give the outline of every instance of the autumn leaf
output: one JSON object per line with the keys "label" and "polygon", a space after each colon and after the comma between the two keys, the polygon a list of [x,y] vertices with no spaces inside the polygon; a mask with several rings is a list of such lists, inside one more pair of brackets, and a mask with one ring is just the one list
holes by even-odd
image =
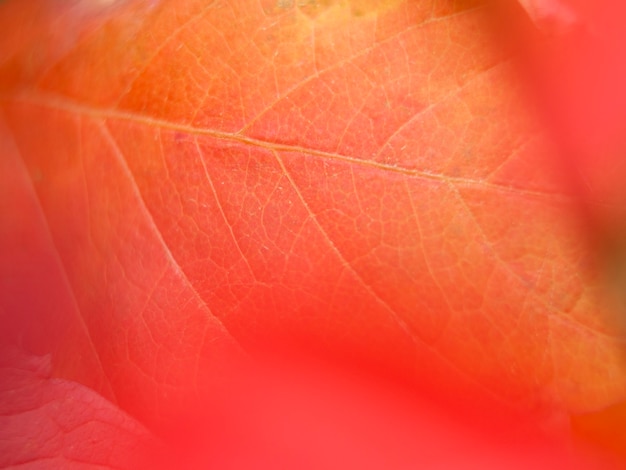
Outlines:
{"label": "autumn leaf", "polygon": [[120,468],[135,469],[148,463],[153,449],[152,439],[148,431],[94,391],[74,383],[50,377],[50,357],[29,358],[14,350],[2,350],[0,367],[0,468],[27,468],[38,465],[42,468]]}
{"label": "autumn leaf", "polygon": [[623,399],[626,392],[620,343],[595,257],[580,229],[576,203],[565,188],[551,146],[533,113],[506,44],[496,41],[488,25],[489,8],[476,1],[310,2],[190,1],[100,2],[84,0],[61,6],[52,2],[6,2],[0,6],[0,70],[2,173],[1,313],[7,339],[36,354],[52,353],[53,375],[88,386],[158,434],[166,433],[171,423],[220,389],[239,358],[276,345],[319,352],[340,362],[375,365],[467,410],[485,400],[543,419],[598,409]]}

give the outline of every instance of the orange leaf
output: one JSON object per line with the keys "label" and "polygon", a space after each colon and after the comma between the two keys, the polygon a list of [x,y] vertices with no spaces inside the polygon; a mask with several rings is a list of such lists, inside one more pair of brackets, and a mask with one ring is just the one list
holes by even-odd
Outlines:
{"label": "orange leaf", "polygon": [[[341,360],[375,363],[467,406],[472,397],[494,396],[513,408],[552,415],[596,409],[624,398],[626,388],[619,344],[594,259],[578,226],[574,204],[553,167],[553,151],[533,117],[506,47],[498,45],[485,25],[488,9],[478,1],[319,2],[219,1],[98,2],[85,0],[61,7],[44,2],[8,2],[0,6],[0,27],[9,33],[0,41],[0,92],[4,122],[0,141],[7,149],[1,187],[17,195],[5,213],[3,237],[12,241],[0,270],[9,279],[14,256],[34,266],[45,258],[56,300],[62,303],[63,330],[50,339],[56,373],[89,385],[150,426],[157,428],[214,388],[240,353],[275,343],[303,345]],[[7,323],[32,286],[26,273],[2,300]],[[29,210],[25,230],[39,249],[21,243],[19,214]],[[40,310],[38,324],[57,324],[52,311]],[[29,326],[17,325],[25,338],[34,335]],[[14,20],[29,17],[31,26]]]}

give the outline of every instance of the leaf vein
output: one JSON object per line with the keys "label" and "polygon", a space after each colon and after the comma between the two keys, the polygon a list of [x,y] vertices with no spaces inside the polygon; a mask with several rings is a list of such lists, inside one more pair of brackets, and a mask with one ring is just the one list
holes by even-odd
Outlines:
{"label": "leaf vein", "polygon": [[102,123],[100,123],[99,129],[108,142],[128,179],[147,220],[152,228],[154,233],[163,249],[170,264],[177,272],[180,277],[188,286],[192,293],[205,307],[210,317],[223,332],[232,339],[235,343],[240,344],[228,330],[220,319],[213,313],[204,299],[199,294],[173,255],[169,247],[163,238],[157,225],[143,197],[131,171],[119,147],[107,127]]}
{"label": "leaf vein", "polygon": [[[433,181],[458,187],[480,187],[486,190],[512,195],[522,198],[552,202],[557,204],[571,202],[572,198],[562,193],[538,189],[531,189],[473,178],[461,176],[451,176],[403,166],[365,160],[352,156],[295,145],[275,143],[260,139],[246,137],[228,132],[199,128],[192,125],[173,122],[158,118],[154,118],[133,112],[102,108],[95,108],[81,104],[63,97],[38,93],[33,93],[11,97],[13,101],[28,103],[49,108],[87,116],[99,120],[115,119],[147,126],[177,131],[197,136],[202,135],[217,139],[266,149],[272,151],[291,152],[336,161],[344,162],[352,165],[375,169],[379,171],[405,175],[410,178]],[[0,100],[10,101],[5,97],[0,97]]]}

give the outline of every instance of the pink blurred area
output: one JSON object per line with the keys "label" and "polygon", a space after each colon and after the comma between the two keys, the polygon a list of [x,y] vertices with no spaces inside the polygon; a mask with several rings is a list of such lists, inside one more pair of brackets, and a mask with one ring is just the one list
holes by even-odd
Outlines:
{"label": "pink blurred area", "polygon": [[0,119],[0,204],[0,288],[0,345],[11,343],[35,354],[51,353],[67,325],[66,312],[71,312],[74,307],[65,292],[64,280],[59,268],[55,252],[46,231],[45,221],[37,200],[24,189],[32,187],[28,175],[21,162],[15,145],[4,127],[4,122]]}
{"label": "pink blurred area", "polygon": [[567,181],[583,202],[586,215],[594,230],[607,231],[617,230],[621,233],[626,225],[626,55],[626,29],[623,22],[626,17],[626,4],[610,0],[591,1],[581,0],[525,0],[520,2],[497,2],[496,29],[503,39],[510,40],[515,48],[515,57],[521,57],[520,69],[536,99],[536,105],[544,117],[548,128],[561,148],[562,171]]}
{"label": "pink blurred area", "polygon": [[[248,469],[287,468],[310,469],[404,469],[417,468],[440,469],[577,469],[614,468],[607,459],[571,447],[564,435],[541,428],[526,416],[517,415],[494,402],[491,410],[483,411],[482,419],[472,421],[459,419],[461,408],[472,409],[474,403],[442,403],[365,370],[347,369],[321,360],[294,356],[290,358],[274,356],[247,370],[232,382],[226,393],[214,398],[210,406],[194,406],[192,413],[173,425],[165,440],[172,444],[173,454],[172,462],[183,462],[191,468]],[[169,463],[162,468],[172,468]]]}

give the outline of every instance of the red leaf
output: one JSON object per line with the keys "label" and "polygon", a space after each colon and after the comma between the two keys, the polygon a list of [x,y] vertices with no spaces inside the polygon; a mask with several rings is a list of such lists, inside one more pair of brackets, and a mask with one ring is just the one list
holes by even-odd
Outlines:
{"label": "red leaf", "polygon": [[[242,353],[276,344],[322,351],[337,361],[381,366],[466,408],[495,399],[519,411],[552,416],[602,407],[625,397],[624,372],[614,328],[607,321],[602,282],[576,220],[575,206],[552,167],[552,152],[532,116],[505,47],[499,47],[485,26],[488,11],[477,2],[311,3],[171,1],[106,3],[83,0],[62,7],[48,2],[10,2],[0,5],[0,27],[8,32],[0,41],[0,90],[5,121],[0,142],[7,149],[1,188],[17,197],[4,213],[7,252],[0,265],[4,278],[12,280],[1,301],[6,323],[33,347],[54,352],[55,373],[91,386],[153,429],[163,433],[178,415],[213,395]],[[32,302],[30,273],[55,285],[48,293],[56,309],[37,308],[28,322],[15,322],[15,311]],[[55,325],[54,335],[44,340],[34,325]],[[17,260],[32,266],[19,278],[11,271]]]}
{"label": "red leaf", "polygon": [[13,350],[3,349],[0,353],[0,468],[51,468],[77,469],[104,468],[129,469],[144,468],[150,455],[154,453],[154,441],[145,428],[88,388],[65,380],[50,378],[51,366],[49,357],[28,357]]}

